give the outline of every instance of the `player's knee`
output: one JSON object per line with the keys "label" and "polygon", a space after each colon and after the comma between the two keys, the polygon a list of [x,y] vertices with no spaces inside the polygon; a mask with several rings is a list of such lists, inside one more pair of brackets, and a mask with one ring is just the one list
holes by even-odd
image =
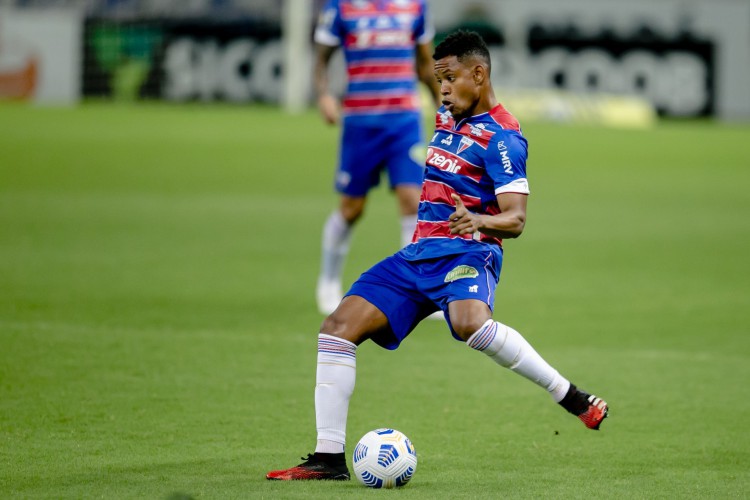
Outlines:
{"label": "player's knee", "polygon": [[492,315],[490,308],[486,303],[476,300],[460,300],[449,303],[449,316],[451,325],[454,332],[462,339],[466,341],[483,326]]}
{"label": "player's knee", "polygon": [[482,327],[488,318],[466,317],[455,319],[451,318],[451,322],[453,330],[461,339],[465,341],[467,340]]}
{"label": "player's knee", "polygon": [[376,307],[361,297],[354,295],[346,296],[333,313],[326,317],[321,326],[320,332],[343,339],[358,345],[367,339],[374,333],[380,331],[388,326],[388,321],[385,315]]}
{"label": "player's knee", "polygon": [[335,311],[325,318],[320,328],[320,332],[354,342],[359,340],[357,335],[353,334],[354,327],[348,319],[346,314],[342,314],[338,307]]}
{"label": "player's knee", "polygon": [[327,316],[324,320],[320,328],[320,331],[329,335],[340,337],[342,332],[345,330],[345,325],[336,315],[335,311]]}
{"label": "player's knee", "polygon": [[364,213],[366,198],[342,197],[340,208],[341,215],[349,225],[354,224],[357,220],[361,218]]}
{"label": "player's knee", "polygon": [[325,319],[321,326],[320,332],[351,342],[357,345],[364,341],[367,337],[360,332],[349,322],[343,319],[341,315],[337,315],[335,311]]}
{"label": "player's knee", "polygon": [[354,206],[350,207],[346,207],[341,209],[342,216],[346,221],[350,225],[356,223],[362,216],[364,212],[363,206]]}

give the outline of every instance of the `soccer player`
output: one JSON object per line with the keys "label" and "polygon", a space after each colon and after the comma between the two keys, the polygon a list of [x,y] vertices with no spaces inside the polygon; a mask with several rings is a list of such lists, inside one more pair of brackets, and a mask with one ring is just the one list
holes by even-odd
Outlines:
{"label": "soccer player", "polygon": [[598,430],[609,409],[605,401],[576,387],[547,363],[515,329],[492,319],[494,295],[503,259],[502,239],[519,237],[525,226],[529,188],[526,176],[527,143],[515,118],[497,101],[490,80],[491,62],[486,44],[476,32],[455,31],[434,49],[435,74],[441,90],[442,106],[437,112],[436,129],[429,146],[417,230],[413,243],[369,269],[355,282],[334,313],[325,319],[319,333],[315,401],[318,439],[316,449],[305,462],[293,468],[269,472],[267,479],[349,479],[344,452],[348,404],[354,388],[357,346],[369,339],[388,349],[396,349],[422,319],[438,308],[442,309],[453,337],[548,391],[553,400],[582,421],[588,428]]}
{"label": "soccer player", "polygon": [[348,85],[342,105],[343,124],[335,186],[340,195],[339,207],[328,217],[323,229],[321,267],[316,289],[317,304],[322,313],[331,314],[342,298],[342,269],[348,252],[352,229],[363,213],[369,190],[378,185],[382,171],[387,169],[390,185],[396,195],[401,216],[401,246],[409,245],[415,229],[423,171],[424,142],[418,86],[420,79],[429,88],[435,104],[439,106],[439,89],[434,79],[431,55],[434,30],[427,18],[425,0],[328,0],[320,15],[314,36],[317,52],[314,75],[320,113],[328,124],[337,124],[340,117],[339,103],[329,90],[328,69],[332,55],[339,46],[343,47],[348,75]]}

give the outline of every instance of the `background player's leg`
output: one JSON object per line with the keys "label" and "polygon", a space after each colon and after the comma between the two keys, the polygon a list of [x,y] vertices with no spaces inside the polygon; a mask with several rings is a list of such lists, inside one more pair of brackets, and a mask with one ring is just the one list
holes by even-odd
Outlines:
{"label": "background player's leg", "polygon": [[425,149],[423,141],[421,118],[415,115],[396,124],[388,129],[388,155],[385,161],[388,174],[390,187],[395,191],[401,217],[401,247],[408,245],[411,241],[417,221],[417,216],[425,168]]}
{"label": "background player's leg", "polygon": [[339,209],[331,213],[324,226],[322,239],[321,258],[321,270],[317,284],[316,295],[318,307],[322,314],[331,314],[339,304],[343,295],[342,288],[342,275],[344,262],[348,254],[353,226],[361,216],[366,202],[366,197],[353,197],[342,195]]}
{"label": "background player's leg", "polygon": [[399,210],[401,215],[401,246],[404,247],[411,243],[417,222],[417,215],[421,191],[421,187],[409,184],[395,186],[395,191],[399,206]]}

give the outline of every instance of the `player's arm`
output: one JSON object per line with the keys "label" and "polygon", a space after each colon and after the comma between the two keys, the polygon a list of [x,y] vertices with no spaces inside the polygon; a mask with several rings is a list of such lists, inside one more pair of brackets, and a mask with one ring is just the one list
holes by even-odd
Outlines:
{"label": "player's arm", "polygon": [[328,68],[331,58],[338,47],[316,43],[316,58],[314,68],[314,82],[318,106],[321,113],[325,121],[330,124],[336,124],[339,120],[339,107],[337,99],[331,93],[329,87]]}
{"label": "player's arm", "polygon": [[416,44],[416,64],[418,79],[428,87],[430,94],[437,109],[441,106],[440,87],[434,75],[434,62],[432,58],[433,48],[432,42]]}
{"label": "player's arm", "polygon": [[527,194],[505,192],[497,195],[497,200],[501,213],[495,215],[477,214],[468,211],[458,195],[454,194],[450,195],[456,203],[456,210],[449,218],[449,226],[452,234],[471,234],[478,232],[503,239],[516,238],[521,235],[525,226],[526,216]]}

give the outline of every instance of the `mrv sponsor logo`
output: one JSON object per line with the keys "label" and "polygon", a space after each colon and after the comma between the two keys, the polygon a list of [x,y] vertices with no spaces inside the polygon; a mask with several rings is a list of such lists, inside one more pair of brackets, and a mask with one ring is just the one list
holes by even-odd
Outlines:
{"label": "mrv sponsor logo", "polygon": [[504,141],[498,141],[498,148],[500,155],[504,171],[509,174],[513,174],[512,166],[511,161],[508,155],[507,147],[504,145]]}

